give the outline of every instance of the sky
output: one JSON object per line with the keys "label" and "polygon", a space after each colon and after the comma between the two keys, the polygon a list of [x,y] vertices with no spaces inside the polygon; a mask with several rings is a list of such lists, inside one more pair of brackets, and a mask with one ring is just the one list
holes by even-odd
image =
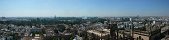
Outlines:
{"label": "sky", "polygon": [[74,16],[72,17],[85,16],[101,16],[105,17],[114,16],[139,16],[137,15],[144,16],[168,16],[169,14],[169,0],[0,0],[0,16],[7,17],[46,17],[59,16],[70,17]]}

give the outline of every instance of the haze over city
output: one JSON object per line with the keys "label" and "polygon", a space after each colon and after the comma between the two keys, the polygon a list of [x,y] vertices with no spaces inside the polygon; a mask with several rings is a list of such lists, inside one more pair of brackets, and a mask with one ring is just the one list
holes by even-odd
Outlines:
{"label": "haze over city", "polygon": [[169,8],[167,7],[169,7],[168,3],[169,5],[169,0],[0,0],[0,16],[9,17],[45,17],[58,16],[69,17],[76,16],[74,17],[79,16],[138,16],[136,15],[145,16],[168,16],[169,14]]}

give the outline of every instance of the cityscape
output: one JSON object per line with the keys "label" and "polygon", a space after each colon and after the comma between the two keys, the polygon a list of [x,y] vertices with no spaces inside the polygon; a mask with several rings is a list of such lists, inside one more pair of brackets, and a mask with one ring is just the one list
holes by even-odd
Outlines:
{"label": "cityscape", "polygon": [[165,17],[147,16],[142,17],[140,16],[136,16],[134,17],[1,17],[0,24],[1,27],[0,28],[1,29],[0,31],[1,37],[0,35],[0,40],[168,40],[169,28],[169,17]]}
{"label": "cityscape", "polygon": [[169,0],[104,0],[55,0],[0,0],[0,40],[169,40]]}

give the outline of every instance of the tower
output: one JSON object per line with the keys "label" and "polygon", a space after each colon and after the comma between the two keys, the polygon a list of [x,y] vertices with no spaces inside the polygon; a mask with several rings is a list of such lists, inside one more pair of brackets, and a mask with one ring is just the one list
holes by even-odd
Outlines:
{"label": "tower", "polygon": [[110,31],[111,39],[113,40],[117,40],[116,37],[117,39],[116,32],[117,28],[117,24],[109,24]]}

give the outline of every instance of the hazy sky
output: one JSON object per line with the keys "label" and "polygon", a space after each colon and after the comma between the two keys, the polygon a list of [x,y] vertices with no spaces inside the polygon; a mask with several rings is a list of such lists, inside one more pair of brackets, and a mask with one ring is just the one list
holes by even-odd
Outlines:
{"label": "hazy sky", "polygon": [[17,16],[22,17],[22,16],[31,17],[42,17],[40,16],[45,17],[43,16],[47,17],[50,17],[55,15],[58,16],[138,16],[136,15],[145,16],[168,16],[169,14],[169,0],[0,0],[0,16],[17,17]]}

